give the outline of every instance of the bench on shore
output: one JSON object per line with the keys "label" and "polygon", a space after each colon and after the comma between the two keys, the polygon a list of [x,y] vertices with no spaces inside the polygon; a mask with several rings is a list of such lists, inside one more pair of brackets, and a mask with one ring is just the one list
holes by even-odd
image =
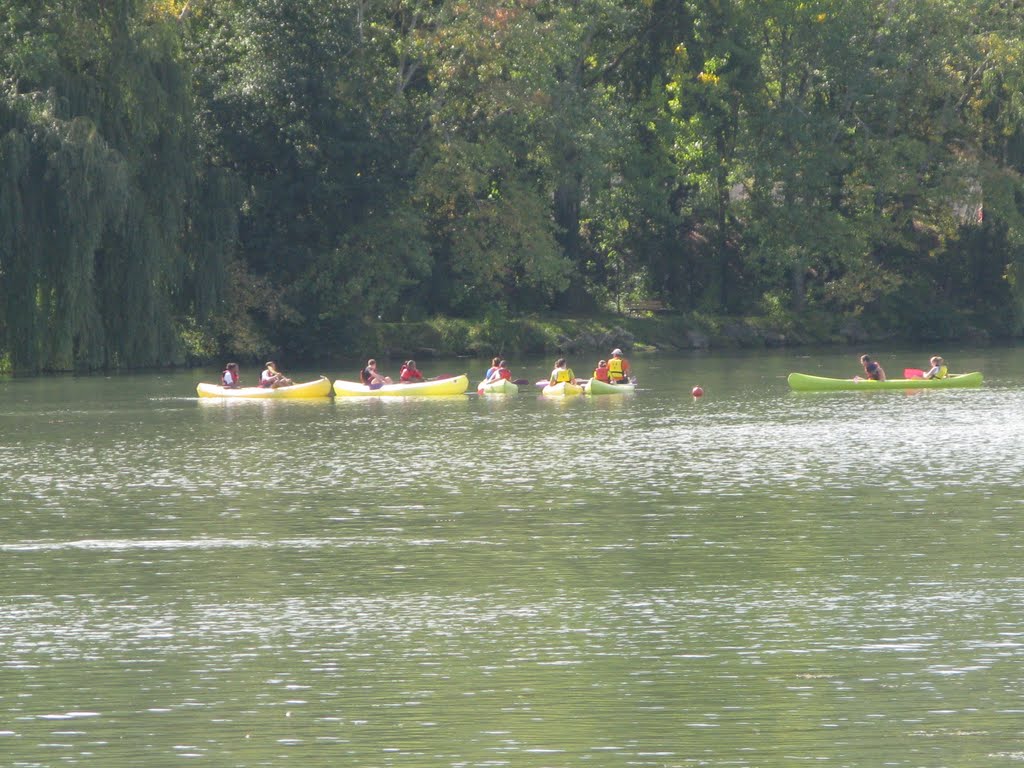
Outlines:
{"label": "bench on shore", "polygon": [[627,303],[624,308],[629,314],[658,313],[666,313],[671,311],[661,300],[644,300]]}

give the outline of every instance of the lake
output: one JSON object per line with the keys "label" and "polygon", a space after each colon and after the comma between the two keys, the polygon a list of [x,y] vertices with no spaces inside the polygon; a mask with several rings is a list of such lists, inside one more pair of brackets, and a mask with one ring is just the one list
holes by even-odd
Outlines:
{"label": "lake", "polygon": [[[1020,765],[1024,760],[1024,580],[1021,523],[1024,501],[1024,349],[941,349],[953,372],[984,371],[982,389],[905,392],[791,394],[786,373],[854,376],[862,349],[631,356],[640,384],[634,396],[546,400],[532,386],[513,398],[454,397],[388,400],[242,401],[198,400],[195,383],[216,380],[217,370],[0,380],[0,752],[11,766],[467,766],[864,766]],[[876,354],[892,378],[905,367],[924,368],[932,349]],[[427,374],[468,371],[474,384],[486,368],[484,360],[420,361]],[[514,377],[546,377],[552,360],[511,360]],[[288,371],[296,378],[355,378],[352,371]],[[569,361],[581,375],[594,362]]]}

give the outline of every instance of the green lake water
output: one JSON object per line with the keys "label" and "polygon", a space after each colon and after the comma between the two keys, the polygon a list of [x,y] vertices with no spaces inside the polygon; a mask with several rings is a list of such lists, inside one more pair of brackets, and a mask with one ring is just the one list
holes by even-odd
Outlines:
{"label": "green lake water", "polygon": [[[198,400],[194,384],[216,379],[217,371],[0,380],[0,764],[14,766],[463,766],[562,767],[1000,766],[1024,764],[1024,349],[940,350],[955,371],[983,370],[983,388],[947,391],[797,394],[787,390],[787,372],[853,377],[861,350],[632,356],[641,383],[634,396],[545,400],[532,386],[513,398],[452,397],[391,400],[241,401]],[[925,366],[930,350],[876,354],[891,376]],[[486,360],[421,362],[427,373],[467,371],[475,384]],[[511,361],[515,377],[546,377],[551,360]],[[354,371],[288,371],[296,378],[354,378]],[[594,361],[569,361],[580,374]]]}

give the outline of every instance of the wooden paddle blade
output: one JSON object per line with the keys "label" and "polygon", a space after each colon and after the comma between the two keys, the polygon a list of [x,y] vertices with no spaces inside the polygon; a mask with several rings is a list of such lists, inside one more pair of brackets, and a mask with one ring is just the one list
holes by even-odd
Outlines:
{"label": "wooden paddle blade", "polygon": [[904,371],[904,379],[923,378],[924,374],[922,370],[918,369],[906,368]]}

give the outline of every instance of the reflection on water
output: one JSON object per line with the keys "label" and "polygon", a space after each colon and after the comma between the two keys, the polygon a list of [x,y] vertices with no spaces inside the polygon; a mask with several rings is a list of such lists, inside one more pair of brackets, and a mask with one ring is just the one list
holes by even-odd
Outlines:
{"label": "reflection on water", "polygon": [[[545,399],[528,390],[513,398],[378,399],[299,402],[196,401],[188,374],[107,380],[10,381],[0,416],[0,574],[2,578],[0,745],[12,765],[92,764],[116,767],[194,759],[213,765],[473,765],[786,766],[814,760],[842,766],[1008,764],[1019,760],[1022,642],[1018,530],[1024,411],[1015,378],[1024,358],[1005,351],[973,367],[1003,371],[979,390],[797,396],[784,387],[788,370],[816,371],[785,355],[637,360],[646,387],[631,397]],[[707,394],[697,402],[688,393],[697,382]]]}

